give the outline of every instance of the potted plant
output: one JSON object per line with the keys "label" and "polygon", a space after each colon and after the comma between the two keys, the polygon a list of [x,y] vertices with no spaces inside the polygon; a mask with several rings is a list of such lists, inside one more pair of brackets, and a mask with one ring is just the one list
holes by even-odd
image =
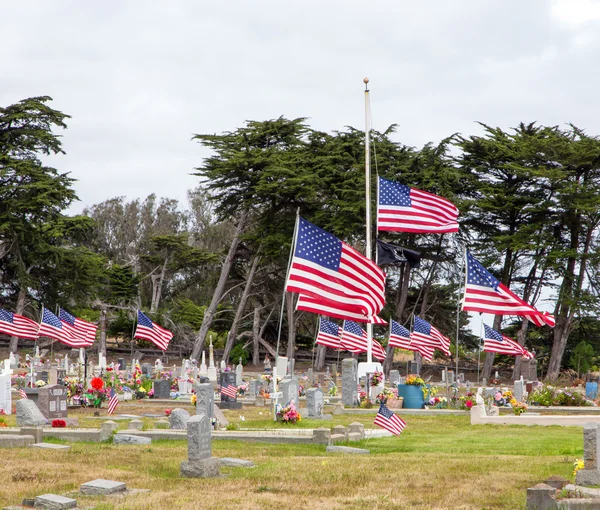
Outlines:
{"label": "potted plant", "polygon": [[410,409],[420,409],[424,407],[424,393],[425,383],[423,379],[416,375],[412,374],[407,376],[404,384],[398,384],[398,397],[403,397],[403,407]]}

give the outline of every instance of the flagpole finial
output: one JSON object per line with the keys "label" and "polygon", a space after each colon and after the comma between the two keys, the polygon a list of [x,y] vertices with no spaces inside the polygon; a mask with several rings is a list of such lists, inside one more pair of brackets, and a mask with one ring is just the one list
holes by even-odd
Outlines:
{"label": "flagpole finial", "polygon": [[365,84],[365,90],[368,90],[368,85],[369,81],[368,77],[365,77],[363,80],[363,81]]}

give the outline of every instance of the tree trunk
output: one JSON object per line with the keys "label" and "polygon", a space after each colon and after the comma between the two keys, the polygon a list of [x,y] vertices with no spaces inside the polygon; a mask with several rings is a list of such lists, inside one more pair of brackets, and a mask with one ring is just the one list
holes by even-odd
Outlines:
{"label": "tree trunk", "polygon": [[325,346],[318,344],[317,347],[315,359],[315,370],[322,370],[325,368],[326,348]]}
{"label": "tree trunk", "polygon": [[99,328],[100,332],[99,341],[98,352],[102,354],[106,358],[106,335],[107,315],[107,311],[103,308],[100,314],[100,321]]}
{"label": "tree trunk", "polygon": [[[27,293],[27,286],[21,286],[17,299],[16,308],[16,312],[18,315],[22,315],[24,311]],[[9,350],[14,354],[16,354],[18,350],[18,337],[11,336]]]}
{"label": "tree trunk", "polygon": [[253,346],[252,363],[256,366],[260,364],[259,342],[260,338],[260,310],[259,306],[254,308],[253,325],[252,332],[253,342]]}
{"label": "tree trunk", "polygon": [[194,344],[194,347],[191,354],[191,358],[197,360],[204,346],[206,336],[212,324],[217,307],[224,291],[231,268],[233,264],[234,258],[245,224],[247,218],[248,212],[244,211],[240,218],[226,258],[223,264],[218,282],[210,304],[205,312],[202,324]]}
{"label": "tree trunk", "polygon": [[285,299],[286,297],[286,306],[288,325],[288,337],[287,356],[289,359],[294,358],[295,354],[295,325],[293,303],[294,305],[294,294],[291,292],[286,292]]}
{"label": "tree trunk", "polygon": [[257,253],[254,257],[250,270],[247,277],[246,284],[236,311],[236,314],[227,338],[222,359],[227,363],[229,362],[229,356],[235,340],[237,336],[238,331],[248,299],[260,257]]}
{"label": "tree trunk", "polygon": [[[524,346],[528,328],[529,320],[525,318],[522,323],[521,327],[517,334],[517,341],[519,345]],[[520,379],[520,367],[522,359],[522,356],[516,356],[514,366],[512,377],[513,381]]]}
{"label": "tree trunk", "polygon": [[160,275],[151,275],[152,287],[152,298],[150,312],[155,313],[158,309],[159,305],[162,295],[162,289],[166,272],[166,270],[169,258],[167,254],[160,273]]}

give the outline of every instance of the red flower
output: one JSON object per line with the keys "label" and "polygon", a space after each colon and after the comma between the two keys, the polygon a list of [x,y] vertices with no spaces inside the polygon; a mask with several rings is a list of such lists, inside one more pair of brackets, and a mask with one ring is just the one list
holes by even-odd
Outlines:
{"label": "red flower", "polygon": [[66,421],[61,419],[54,419],[51,424],[53,428],[62,428],[66,427]]}
{"label": "red flower", "polygon": [[102,379],[98,377],[96,377],[91,380],[91,385],[94,390],[100,390],[104,387],[104,383]]}
{"label": "red flower", "polygon": [[165,409],[165,414],[166,416],[170,416],[172,411],[172,409]]}
{"label": "red flower", "polygon": [[470,400],[468,400],[465,402],[465,406],[469,409],[472,408],[473,404],[474,403]]}

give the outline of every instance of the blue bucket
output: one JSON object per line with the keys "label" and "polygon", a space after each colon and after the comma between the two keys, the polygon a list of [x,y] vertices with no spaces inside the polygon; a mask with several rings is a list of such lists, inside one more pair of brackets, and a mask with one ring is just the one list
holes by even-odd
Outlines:
{"label": "blue bucket", "polygon": [[399,384],[398,387],[398,397],[403,397],[403,408],[414,409],[422,409],[424,406],[424,401],[422,387],[413,385]]}

